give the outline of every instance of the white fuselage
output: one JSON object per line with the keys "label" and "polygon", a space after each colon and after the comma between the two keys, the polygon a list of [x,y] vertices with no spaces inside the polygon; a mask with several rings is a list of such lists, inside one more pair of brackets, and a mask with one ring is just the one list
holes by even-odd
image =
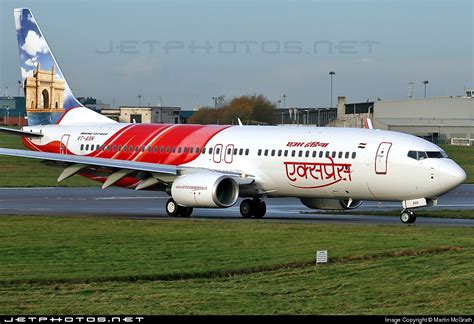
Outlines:
{"label": "white fuselage", "polygon": [[[199,134],[191,134],[177,146],[175,152],[166,152],[166,143],[160,143],[159,138],[154,138],[140,144],[149,161],[158,163],[164,154],[184,154],[184,147],[193,147],[194,152],[195,156],[180,165],[219,171],[233,171],[253,176],[256,188],[267,197],[288,197],[347,198],[365,200],[388,200],[401,201],[420,198],[436,198],[460,184],[466,176],[463,170],[452,160],[444,157],[417,159],[408,156],[408,151],[423,152],[443,152],[441,148],[427,141],[410,135],[394,132],[368,129],[256,126],[228,126],[208,137],[205,142],[200,141]],[[102,146],[113,137],[119,138],[115,148],[118,157],[119,146],[130,143],[129,135],[120,139],[119,135],[126,129],[133,134],[131,128],[136,127],[137,131],[141,131],[139,124],[115,124],[60,126],[61,125],[25,127],[25,129],[43,133],[43,138],[30,140],[40,150],[44,150],[51,142],[60,142],[64,153],[79,155],[91,154],[91,150],[85,150],[86,142],[92,148]],[[168,132],[183,125],[173,125],[163,132]],[[181,145],[183,152],[177,153]],[[195,153],[197,147],[200,154]]]}

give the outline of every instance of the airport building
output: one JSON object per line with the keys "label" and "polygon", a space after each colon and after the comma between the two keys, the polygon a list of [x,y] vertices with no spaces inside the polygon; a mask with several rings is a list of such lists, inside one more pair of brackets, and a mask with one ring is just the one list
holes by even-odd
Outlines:
{"label": "airport building", "polygon": [[450,143],[452,139],[474,139],[474,99],[472,95],[474,91],[468,90],[465,96],[435,97],[430,98],[383,101],[379,100],[371,102],[346,104],[345,97],[338,97],[337,119],[331,121],[330,126],[341,127],[364,127],[366,117],[372,118],[374,128],[402,132],[421,137],[436,143]]}
{"label": "airport building", "polygon": [[0,125],[17,126],[22,126],[26,125],[26,113],[25,98],[20,96],[13,97],[9,96],[0,96]]}
{"label": "airport building", "polygon": [[114,120],[125,123],[158,123],[177,124],[181,123],[180,112],[181,114],[181,108],[177,107],[145,106],[121,106],[118,108],[101,109],[102,114]]}
{"label": "airport building", "polygon": [[309,107],[305,108],[299,107],[295,107],[293,108],[281,108],[276,110],[276,119],[279,125],[298,125],[305,126],[303,125],[316,126],[325,126],[329,124],[331,120],[337,119],[337,108],[319,108]]}

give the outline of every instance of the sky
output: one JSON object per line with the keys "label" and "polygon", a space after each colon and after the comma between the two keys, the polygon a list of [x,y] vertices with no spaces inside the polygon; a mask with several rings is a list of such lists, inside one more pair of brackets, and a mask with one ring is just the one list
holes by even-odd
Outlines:
{"label": "sky", "polygon": [[472,0],[392,0],[272,1],[268,0],[238,1],[177,0],[171,1],[103,1],[97,0],[63,1],[58,0],[26,1],[0,0],[0,95],[4,94],[7,86],[9,95],[17,95],[21,74],[12,8],[27,7],[31,9],[75,96],[90,96],[112,105],[149,105],[179,106],[185,110],[214,105],[213,97],[223,96],[227,99],[246,94],[263,94],[276,103],[281,100],[280,107],[329,107],[331,103],[331,80],[329,72],[333,71],[332,101],[334,107],[338,96],[346,96],[349,103],[376,99],[393,100],[408,98],[408,82],[413,82],[414,98],[424,97],[424,80],[428,80],[427,97],[462,95],[465,88],[474,88],[474,6]]}

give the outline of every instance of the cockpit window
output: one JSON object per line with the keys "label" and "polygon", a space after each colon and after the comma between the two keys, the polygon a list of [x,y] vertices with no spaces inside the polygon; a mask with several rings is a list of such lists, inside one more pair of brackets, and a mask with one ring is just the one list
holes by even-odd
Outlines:
{"label": "cockpit window", "polygon": [[430,151],[426,152],[422,151],[409,151],[407,155],[407,156],[416,160],[422,160],[428,158],[447,158],[448,156],[445,152],[441,151]]}

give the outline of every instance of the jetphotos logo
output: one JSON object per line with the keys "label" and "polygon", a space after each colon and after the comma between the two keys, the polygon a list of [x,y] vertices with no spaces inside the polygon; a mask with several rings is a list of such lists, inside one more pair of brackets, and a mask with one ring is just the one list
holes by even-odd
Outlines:
{"label": "jetphotos logo", "polygon": [[302,189],[314,189],[321,188],[333,185],[342,181],[352,181],[351,170],[351,164],[345,163],[335,163],[331,157],[327,157],[327,162],[284,162],[286,176],[291,186]]}

